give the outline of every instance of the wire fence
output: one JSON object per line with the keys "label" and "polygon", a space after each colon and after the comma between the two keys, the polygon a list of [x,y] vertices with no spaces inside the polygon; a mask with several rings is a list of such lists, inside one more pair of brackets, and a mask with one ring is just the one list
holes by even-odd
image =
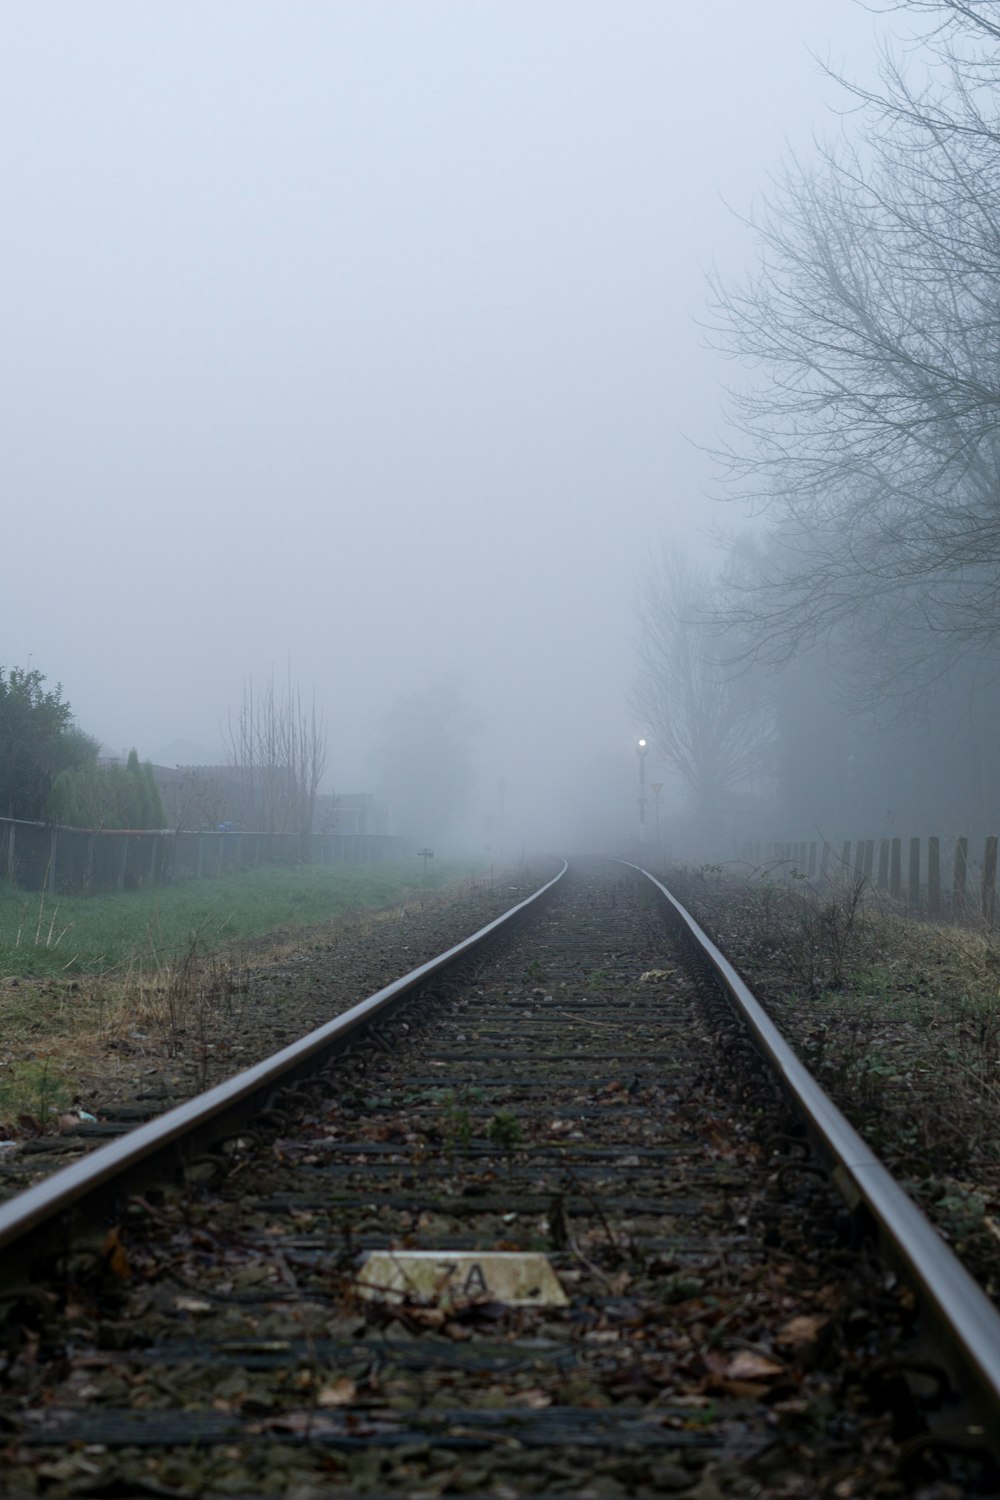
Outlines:
{"label": "wire fence", "polygon": [[388,835],[257,833],[226,829],[196,832],[89,830],[0,818],[0,877],[25,890],[47,890],[54,894],[90,893],[176,883],[193,878],[212,878],[264,865],[361,865],[408,858],[412,853],[412,840]]}

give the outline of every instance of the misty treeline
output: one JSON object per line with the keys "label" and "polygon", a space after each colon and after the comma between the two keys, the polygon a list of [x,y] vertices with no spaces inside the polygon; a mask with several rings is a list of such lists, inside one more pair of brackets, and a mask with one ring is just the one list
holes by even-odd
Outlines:
{"label": "misty treeline", "polygon": [[[307,701],[288,670],[282,683],[272,674],[261,684],[247,679],[239,710],[226,718],[223,764],[168,770],[167,808],[153,767],[131,750],[125,762],[100,758],[100,741],[79,728],[60,684],[49,689],[40,670],[0,666],[0,816],[95,829],[198,828],[232,827],[254,832],[303,834],[337,831],[337,796],[320,791],[330,761],[326,720],[313,697]],[[481,726],[459,683],[443,681],[401,696],[380,720],[372,760],[390,812],[393,831],[432,841],[449,831],[467,810],[474,779],[472,738]]]}
{"label": "misty treeline", "polygon": [[920,34],[902,65],[886,52],[877,89],[846,85],[849,104],[838,143],[791,163],[749,225],[757,247],[756,269],[739,283],[714,282],[712,338],[741,368],[728,396],[729,436],[719,456],[725,495],[749,503],[763,522],[715,579],[698,578],[668,558],[648,574],[641,607],[642,677],[636,705],[657,718],[664,747],[701,802],[771,795],[784,827],[956,831],[1000,823],[1000,66],[1000,7],[957,0],[912,0],[888,8]]}
{"label": "misty treeline", "polygon": [[312,832],[317,792],[327,764],[327,735],[324,721],[314,704],[304,708],[300,691],[289,679],[278,689],[273,676],[259,689],[247,684],[239,714],[228,726],[227,765],[193,768],[175,785],[169,821],[151,763],[141,763],[134,748],[123,763],[100,757],[100,741],[78,727],[60,684],[47,689],[45,676],[37,669],[0,667],[0,816],[96,829],[197,828],[226,821],[257,832]]}
{"label": "misty treeline", "polygon": [[151,766],[140,763],[133,749],[124,764],[98,765],[100,742],[74,724],[71,706],[64,698],[61,684],[46,689],[44,675],[37,669],[0,667],[0,816],[35,821],[50,820],[79,827],[158,828],[164,826],[164,814]]}

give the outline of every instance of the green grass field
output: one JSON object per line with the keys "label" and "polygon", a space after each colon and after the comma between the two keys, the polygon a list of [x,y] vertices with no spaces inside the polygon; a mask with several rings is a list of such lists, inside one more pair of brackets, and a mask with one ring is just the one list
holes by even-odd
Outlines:
{"label": "green grass field", "polygon": [[219,880],[195,880],[178,885],[83,897],[58,897],[22,891],[0,882],[0,982],[15,977],[51,978],[160,967],[190,950],[194,941],[206,953],[234,941],[253,939],[419,899],[422,894],[471,878],[469,865],[437,861],[424,880],[417,861],[357,867],[331,866],[263,867]]}

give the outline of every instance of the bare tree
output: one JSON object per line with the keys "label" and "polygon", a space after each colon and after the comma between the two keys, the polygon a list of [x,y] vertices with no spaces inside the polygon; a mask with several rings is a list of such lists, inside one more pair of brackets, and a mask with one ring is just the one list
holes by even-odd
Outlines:
{"label": "bare tree", "polygon": [[713,621],[718,611],[714,586],[676,554],[664,549],[658,562],[649,568],[639,586],[638,635],[639,672],[633,693],[633,707],[654,735],[661,751],[688,784],[703,818],[713,819],[726,792],[768,767],[774,742],[770,709],[756,673],[746,670],[736,673],[721,663],[719,633]]}
{"label": "bare tree", "polygon": [[716,331],[721,347],[752,367],[747,383],[731,394],[732,439],[722,456],[735,491],[771,513],[774,524],[766,569],[734,612],[761,648],[780,658],[841,623],[866,624],[870,639],[893,647],[885,622],[901,613],[919,623],[920,651],[940,667],[973,643],[1000,637],[1000,29],[981,5],[913,0],[904,9],[939,13],[918,87],[887,57],[881,94],[856,91],[866,128],[859,145],[826,152],[813,171],[794,164],[754,222],[760,257],[756,274],[739,288],[716,287]]}
{"label": "bare tree", "polygon": [[273,675],[257,690],[251,678],[245,685],[240,713],[235,723],[229,718],[226,735],[227,762],[231,770],[238,820],[247,828],[265,832],[311,833],[317,793],[328,760],[328,740],[324,719],[313,702],[304,710],[300,691],[287,676],[283,689],[277,691]]}

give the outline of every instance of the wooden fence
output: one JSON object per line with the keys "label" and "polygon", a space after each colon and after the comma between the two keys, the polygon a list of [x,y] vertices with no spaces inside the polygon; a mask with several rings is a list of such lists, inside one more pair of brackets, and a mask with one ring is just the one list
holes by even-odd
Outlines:
{"label": "wooden fence", "polygon": [[411,840],[383,835],[347,834],[273,834],[223,830],[198,832],[89,830],[0,818],[0,877],[23,889],[65,894],[114,890],[152,884],[170,884],[196,877],[214,877],[261,865],[324,864],[364,864],[408,858],[412,852]]}
{"label": "wooden fence", "polygon": [[[943,840],[936,836],[925,837],[865,839],[834,844],[824,840],[783,843],[745,843],[738,848],[740,857],[757,866],[776,868],[786,880],[804,877],[812,881],[859,883],[864,880],[914,913],[933,919],[979,917],[991,924],[996,914],[998,838],[991,834],[983,839],[981,857],[970,862],[970,840],[963,836]],[[972,854],[977,855],[980,847],[977,842]]]}

